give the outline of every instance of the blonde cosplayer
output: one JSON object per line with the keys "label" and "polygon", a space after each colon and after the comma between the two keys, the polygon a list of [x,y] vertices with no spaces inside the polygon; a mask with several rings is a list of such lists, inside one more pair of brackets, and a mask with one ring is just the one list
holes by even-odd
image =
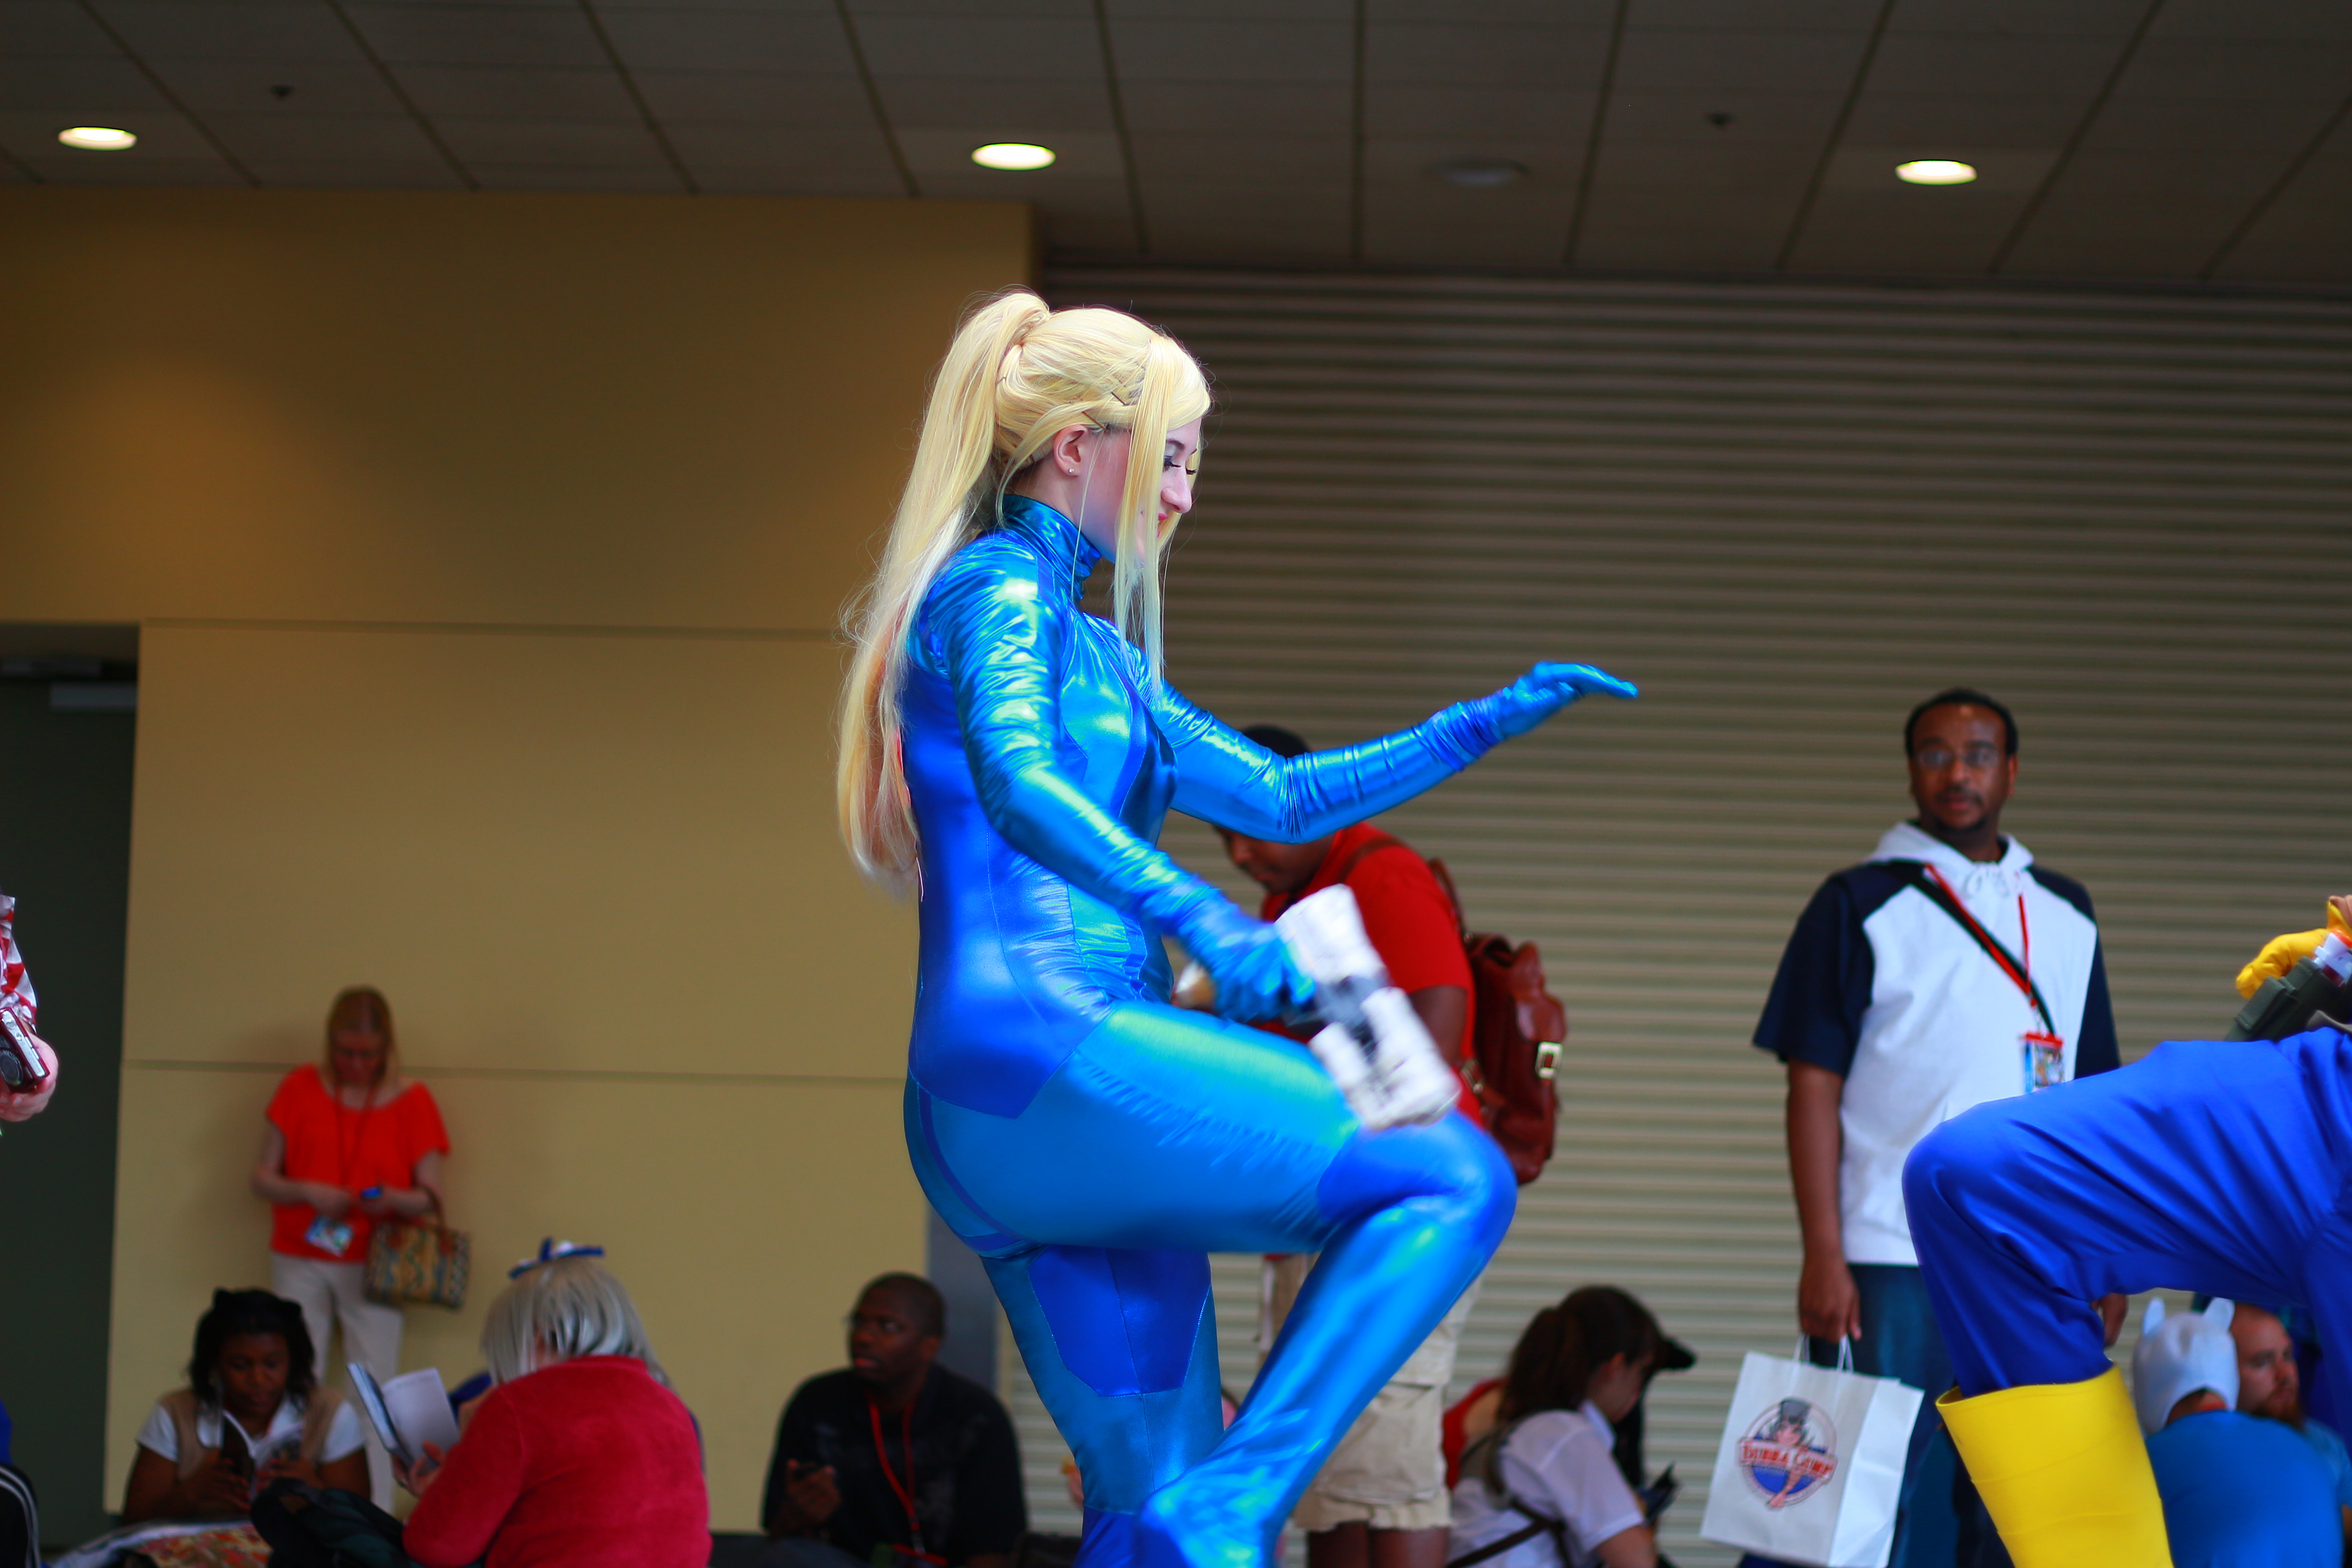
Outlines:
{"label": "blonde cosplayer", "polygon": [[908,630],[935,578],[960,548],[999,522],[1004,489],[1062,431],[1073,427],[1127,434],[1129,447],[1114,565],[1116,616],[1120,631],[1140,647],[1154,681],[1161,669],[1160,565],[1172,528],[1160,526],[1152,502],[1159,485],[1157,454],[1171,431],[1203,416],[1212,405],[1205,378],[1195,360],[1171,338],[1121,312],[1096,307],[1053,311],[1035,294],[1018,289],[992,300],[966,319],[934,381],[909,476],[874,580],[850,616],[855,650],[840,717],[837,807],[844,837],[866,876],[901,891],[913,882],[920,843],[900,764],[900,704]]}

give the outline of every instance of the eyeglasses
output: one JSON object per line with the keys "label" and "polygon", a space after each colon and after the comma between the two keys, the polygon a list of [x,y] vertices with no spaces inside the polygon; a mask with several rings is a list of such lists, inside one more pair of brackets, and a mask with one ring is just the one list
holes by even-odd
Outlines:
{"label": "eyeglasses", "polygon": [[[1988,742],[1963,746],[1957,754],[1958,760],[1972,771],[1988,771],[1996,766],[2004,754],[2001,748]],[[1913,752],[1913,760],[1917,765],[1929,772],[1940,772],[1949,767],[1955,760],[1956,753],[1950,749],[1930,745]]]}

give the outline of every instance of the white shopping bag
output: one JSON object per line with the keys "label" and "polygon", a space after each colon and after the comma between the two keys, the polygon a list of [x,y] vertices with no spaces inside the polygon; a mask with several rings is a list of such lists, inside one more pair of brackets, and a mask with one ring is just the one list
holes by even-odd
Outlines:
{"label": "white shopping bag", "polygon": [[1700,1532],[1706,1540],[1814,1568],[1885,1568],[1889,1560],[1898,1500],[1912,1430],[1924,1394],[1899,1382],[1853,1373],[1850,1348],[1841,1342],[1841,1370],[1833,1371],[1799,1361],[1747,1353],[1720,1446]]}

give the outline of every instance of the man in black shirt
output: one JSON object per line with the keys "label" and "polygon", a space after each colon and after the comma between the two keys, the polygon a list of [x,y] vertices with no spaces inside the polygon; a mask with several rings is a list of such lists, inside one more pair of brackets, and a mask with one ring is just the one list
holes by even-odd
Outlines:
{"label": "man in black shirt", "polygon": [[1007,1568],[1027,1522],[1016,1441],[1008,1415],[992,1393],[935,1363],[945,1329],[945,1301],[929,1281],[910,1274],[887,1274],[866,1285],[848,1322],[849,1368],[811,1378],[794,1392],[782,1416],[763,1499],[762,1521],[773,1543],[761,1562],[775,1568]]}

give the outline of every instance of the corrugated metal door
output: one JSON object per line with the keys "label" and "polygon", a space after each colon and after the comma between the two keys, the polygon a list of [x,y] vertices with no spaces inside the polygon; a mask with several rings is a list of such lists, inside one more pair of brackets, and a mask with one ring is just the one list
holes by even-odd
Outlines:
{"label": "corrugated metal door", "polygon": [[[2024,736],[2021,787],[2007,823],[2043,860],[2085,881],[2098,902],[2127,1057],[2165,1037],[2215,1033],[2236,1005],[2230,977],[2260,940],[2315,922],[2323,892],[2352,886],[2343,812],[2352,740],[2352,307],[2294,300],[1094,271],[1055,275],[1055,302],[1117,304],[1167,325],[1202,356],[1220,392],[1199,498],[1169,574],[1168,647],[1175,682],[1231,722],[1285,721],[1321,746],[1370,735],[1507,681],[1537,657],[1593,661],[1643,685],[1638,704],[1587,703],[1388,821],[1456,871],[1474,924],[1538,942],[1575,1019],[1558,1158],[1524,1201],[1465,1338],[1463,1381],[1496,1370],[1531,1311],[1581,1282],[1613,1281],[1643,1298],[1703,1361],[1652,1394],[1652,1456],[1694,1484],[1671,1516],[1666,1549],[1685,1565],[1730,1561],[1694,1535],[1739,1353],[1790,1344],[1797,1247],[1781,1142],[1780,1068],[1746,1044],[1789,927],[1816,885],[1906,814],[1898,726],[1914,701],[1955,682],[1983,686],[2015,707]],[[1253,1371],[1254,1262],[1220,1259],[1218,1303],[1231,1385]],[[1063,1452],[1012,1364],[1041,1526],[1070,1522],[1055,1470]],[[1166,842],[1186,862],[1242,894],[1206,828],[1178,819]]]}

